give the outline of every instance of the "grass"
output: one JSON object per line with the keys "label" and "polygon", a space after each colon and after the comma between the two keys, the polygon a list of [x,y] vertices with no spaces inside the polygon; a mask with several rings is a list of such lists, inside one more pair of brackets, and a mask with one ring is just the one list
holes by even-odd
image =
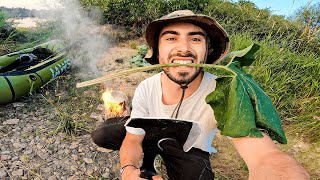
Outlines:
{"label": "grass", "polygon": [[[43,98],[43,100],[55,110],[56,118],[53,122],[58,122],[57,128],[51,133],[54,134],[61,132],[65,133],[69,135],[80,135],[91,131],[91,125],[92,121],[90,117],[90,114],[95,111],[100,102],[100,95],[101,93],[99,87],[92,87],[81,89],[74,88],[76,83],[81,80],[71,74],[76,73],[77,69],[71,69],[71,71],[64,75],[59,77],[45,86],[41,91],[41,95]],[[84,95],[84,93],[90,91],[89,96]],[[92,94],[96,94],[96,96],[92,96]]]}
{"label": "grass", "polygon": [[[294,51],[294,48],[287,48],[287,46],[300,46],[301,39],[292,40],[295,34],[289,35],[288,37],[270,34],[260,41],[254,40],[250,34],[242,33],[234,33],[231,37],[233,51],[246,47],[254,42],[260,44],[261,47],[256,56],[256,62],[250,67],[246,69],[264,89],[273,101],[277,108],[289,138],[289,144],[281,146],[283,150],[290,153],[295,145],[298,137],[304,142],[309,143],[318,147],[320,142],[320,121],[316,117],[320,117],[320,56],[310,51]],[[54,115],[50,120],[57,128],[52,131],[51,136],[60,132],[73,136],[78,136],[90,132],[93,122],[90,117],[91,113],[97,111],[97,107],[100,103],[101,90],[99,86],[93,86],[77,89],[74,84],[83,81],[74,75],[78,70],[74,68],[50,82],[38,92],[21,100],[30,106],[27,110],[34,111],[40,107],[46,109]],[[214,144],[220,154],[212,155],[212,166],[214,167],[216,179],[246,179],[248,172],[246,166],[234,149],[228,139],[221,137],[215,139]],[[314,148],[310,148],[300,153],[295,157],[307,168],[314,179],[318,178],[316,162],[320,159],[315,152],[319,152]],[[32,45],[37,44],[41,41],[45,41],[49,36],[51,32],[48,28],[30,30],[24,29],[19,30],[26,35]],[[15,44],[12,40],[12,36],[4,41],[1,41],[0,50],[2,54],[31,45],[29,44]],[[113,30],[110,34],[117,35],[115,42],[126,37],[125,35]],[[138,44],[134,41],[130,41],[129,46],[136,49]],[[6,118],[6,112],[0,112],[0,122]],[[41,134],[40,130],[34,133]],[[313,154],[316,159],[312,159]],[[24,157],[28,160],[28,156]]]}

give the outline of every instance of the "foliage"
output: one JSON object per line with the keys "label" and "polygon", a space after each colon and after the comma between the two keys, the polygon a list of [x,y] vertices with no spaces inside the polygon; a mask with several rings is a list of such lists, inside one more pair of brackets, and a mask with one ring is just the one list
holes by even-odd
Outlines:
{"label": "foliage", "polygon": [[129,0],[110,0],[106,1],[96,0],[82,0],[84,6],[98,6],[103,11],[105,22],[111,24],[124,26],[135,35],[141,36],[146,25],[153,20],[159,18],[164,15],[175,10],[186,9],[190,9],[196,13],[200,13],[208,15],[214,18],[224,26],[229,34],[241,32],[244,33],[249,33],[254,39],[261,40],[269,38],[275,40],[284,48],[288,48],[292,51],[302,52],[306,50],[314,52],[320,53],[319,44],[319,39],[316,38],[318,30],[306,29],[304,24],[298,23],[294,20],[286,19],[282,16],[276,15],[272,15],[270,9],[260,9],[255,6],[255,4],[249,1],[244,1],[234,2],[219,0],[194,0],[190,1],[184,0],[180,1],[176,0],[157,0],[153,1],[149,0],[141,0],[137,1]]}
{"label": "foliage", "polygon": [[135,56],[130,60],[129,61],[130,64],[134,64],[135,66],[140,67],[148,66],[151,64],[147,62],[144,58],[144,57],[146,54],[148,49],[146,45],[141,45],[143,46],[139,46],[139,51],[136,56]]}
{"label": "foliage", "polygon": [[262,129],[266,131],[272,139],[276,140],[281,143],[287,143],[287,141],[280,123],[280,120],[278,114],[269,97],[255,81],[252,77],[243,70],[243,66],[250,66],[254,60],[253,54],[259,49],[258,45],[254,44],[241,51],[235,51],[228,54],[224,60],[227,61],[226,70],[233,73],[224,75],[220,75],[217,81],[217,88],[206,97],[206,101],[212,108],[214,110],[219,129],[222,135],[233,137],[243,137],[247,136],[254,137],[263,137],[260,131]]}

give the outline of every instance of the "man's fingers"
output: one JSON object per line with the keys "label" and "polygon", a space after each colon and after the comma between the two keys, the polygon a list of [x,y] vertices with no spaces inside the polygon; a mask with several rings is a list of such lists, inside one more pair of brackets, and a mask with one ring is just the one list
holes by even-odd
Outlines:
{"label": "man's fingers", "polygon": [[163,180],[162,177],[157,175],[158,176],[152,176],[152,179],[155,180]]}

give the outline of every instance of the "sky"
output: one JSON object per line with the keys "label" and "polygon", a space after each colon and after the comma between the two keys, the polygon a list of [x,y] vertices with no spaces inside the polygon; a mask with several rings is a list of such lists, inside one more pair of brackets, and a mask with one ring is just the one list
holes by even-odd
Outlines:
{"label": "sky", "polygon": [[[320,0],[249,0],[252,2],[259,8],[261,9],[270,8],[270,10],[274,13],[272,14],[283,15],[287,17],[293,14],[297,9],[310,3],[310,5],[317,4],[315,3],[320,3]],[[234,1],[237,2],[237,0]]]}
{"label": "sky", "polygon": [[17,7],[29,9],[50,9],[54,7],[59,6],[57,2],[57,0],[0,0],[0,6],[4,6],[10,8],[15,8]]}
{"label": "sky", "polygon": [[[275,14],[281,15],[288,16],[294,13],[296,10],[302,6],[306,5],[309,3],[313,4],[318,3],[320,3],[320,0],[249,0],[252,2],[256,4],[260,9],[269,8]],[[57,3],[56,4],[57,0],[0,0],[0,6],[13,7],[22,7],[30,9],[48,9],[51,7],[55,7]],[[237,0],[233,1],[237,2]]]}

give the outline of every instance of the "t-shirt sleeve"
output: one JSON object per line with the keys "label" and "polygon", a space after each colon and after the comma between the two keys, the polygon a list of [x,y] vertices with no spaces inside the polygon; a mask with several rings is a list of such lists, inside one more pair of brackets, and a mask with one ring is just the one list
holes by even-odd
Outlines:
{"label": "t-shirt sleeve", "polygon": [[147,83],[143,82],[136,88],[133,99],[132,100],[132,105],[131,118],[134,118],[145,117],[149,116],[148,106],[147,101],[147,97],[148,95],[146,89],[146,84]]}

